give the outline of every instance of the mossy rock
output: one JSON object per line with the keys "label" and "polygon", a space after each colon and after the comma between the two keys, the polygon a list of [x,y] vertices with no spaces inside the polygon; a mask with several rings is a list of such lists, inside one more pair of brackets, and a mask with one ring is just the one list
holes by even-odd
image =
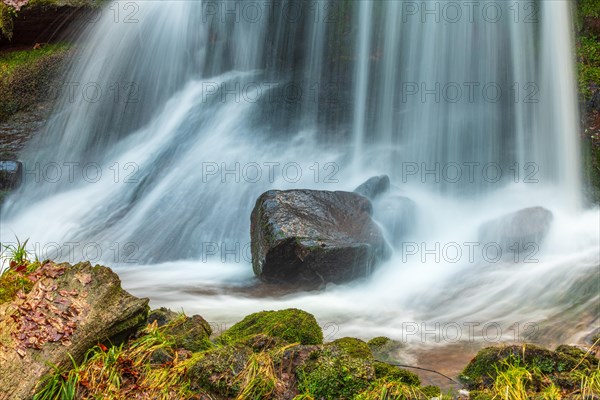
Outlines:
{"label": "mossy rock", "polygon": [[578,347],[567,345],[561,345],[556,348],[555,352],[560,354],[562,371],[567,370],[571,370],[577,366],[580,369],[591,369],[598,365],[598,361],[591,352],[589,353]]}
{"label": "mossy rock", "polygon": [[221,347],[207,352],[188,370],[187,377],[193,390],[206,390],[217,395],[229,397],[235,397],[238,393],[240,389],[239,383],[236,379],[237,375],[242,371],[253,353],[249,347],[238,343],[238,344]]}
{"label": "mossy rock", "polygon": [[148,324],[152,324],[156,321],[158,327],[163,326],[175,320],[179,315],[179,314],[165,307],[160,308],[151,310],[148,316]]}
{"label": "mossy rock", "polygon": [[366,343],[372,348],[376,348],[381,347],[385,345],[389,342],[393,340],[391,339],[383,336],[379,336],[371,339]]}
{"label": "mossy rock", "polygon": [[313,315],[301,310],[291,308],[278,311],[264,311],[248,315],[241,321],[235,324],[218,338],[218,341],[223,344],[228,344],[235,343],[261,333],[265,335],[282,339],[289,343],[299,343],[305,345],[323,344],[323,336],[322,331]]}
{"label": "mossy rock", "polygon": [[373,359],[373,356],[369,347],[367,343],[359,339],[354,338],[350,337],[344,337],[327,344],[326,346],[335,346],[337,347],[346,354],[351,357],[365,359]]}
{"label": "mossy rock", "polygon": [[380,379],[385,377],[387,381],[391,380],[396,381],[409,385],[414,386],[419,386],[421,382],[419,377],[414,373],[396,366],[388,364],[383,362],[375,361],[373,364],[375,372],[376,378]]}
{"label": "mossy rock", "polygon": [[298,388],[301,393],[308,393],[316,399],[351,399],[355,395],[367,389],[375,378],[375,371],[371,361],[353,357],[334,347],[325,347],[323,350],[313,353],[311,359],[297,369]]}
{"label": "mossy rock", "polygon": [[592,364],[591,359],[585,358],[585,353],[571,346],[560,346],[555,352],[538,346],[528,344],[521,346],[489,347],[481,350],[462,372],[460,378],[469,389],[482,389],[491,387],[499,371],[507,369],[507,363],[524,367],[535,375],[533,385],[537,385],[544,375],[556,380],[557,374],[569,371],[574,368],[581,371],[588,370]]}
{"label": "mossy rock", "polygon": [[191,317],[181,315],[173,321],[169,323],[165,326],[165,332],[173,337],[175,348],[182,348],[194,352],[202,351],[212,348],[213,345],[209,338],[212,333],[212,330],[208,322],[198,315],[194,315]]}
{"label": "mossy rock", "polygon": [[367,342],[370,349],[375,359],[383,361],[392,361],[398,359],[397,355],[404,346],[401,342],[391,339],[387,337],[380,336],[372,339]]}

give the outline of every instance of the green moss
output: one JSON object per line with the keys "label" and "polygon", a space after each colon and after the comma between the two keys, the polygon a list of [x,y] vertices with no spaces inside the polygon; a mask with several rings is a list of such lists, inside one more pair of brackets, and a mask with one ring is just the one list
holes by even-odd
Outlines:
{"label": "green moss", "polygon": [[383,361],[393,361],[397,358],[399,353],[403,346],[401,342],[393,340],[389,338],[385,337],[378,337],[371,339],[368,343],[369,346],[375,359]]}
{"label": "green moss", "polygon": [[421,388],[421,392],[428,398],[435,397],[437,397],[441,395],[441,391],[439,387],[431,385],[428,385]]}
{"label": "green moss", "polygon": [[577,47],[578,61],[578,78],[579,90],[585,99],[591,98],[592,92],[592,87],[600,86],[600,41],[595,36],[583,36],[579,38],[579,42]]}
{"label": "green moss", "polygon": [[33,50],[11,51],[0,53],[0,121],[4,120],[15,113],[21,111],[26,110],[37,103],[51,99],[56,93],[57,80],[62,71],[63,62],[70,53],[68,45],[63,44],[44,45],[42,48]]}
{"label": "green moss", "polygon": [[20,272],[16,272],[13,270],[9,270],[0,275],[0,304],[8,302],[14,299],[17,292],[21,289],[24,293],[28,293],[33,288],[33,282]]}
{"label": "green moss", "polygon": [[287,309],[278,311],[263,311],[246,316],[243,320],[234,325],[220,336],[218,340],[220,343],[227,344],[238,342],[260,333],[270,336],[282,339],[289,343],[298,343],[306,345],[315,344],[321,344],[323,341],[323,334],[314,316],[304,311],[296,309]]}
{"label": "green moss", "polygon": [[382,362],[377,361],[373,363],[375,372],[376,378],[387,378],[387,380],[391,380],[404,383],[405,384],[413,386],[420,386],[420,378],[415,374],[407,370],[399,368],[399,367]]}
{"label": "green moss", "polygon": [[600,17],[600,3],[596,0],[579,0],[579,10],[580,14],[584,17],[593,17],[597,18]]}
{"label": "green moss", "polygon": [[471,391],[469,394],[469,399],[472,400],[493,400],[494,396],[488,392],[486,391]]}
{"label": "green moss", "polygon": [[369,347],[367,343],[359,339],[349,337],[345,337],[336,340],[328,344],[328,346],[336,346],[342,351],[351,357],[357,358],[368,359],[372,359],[373,356]]}
{"label": "green moss", "polygon": [[306,364],[298,368],[297,372],[298,384],[298,388],[300,392],[307,392],[316,398],[333,399],[351,399],[354,395],[367,389],[370,385],[375,376],[374,368],[370,362],[362,359],[351,357],[347,354],[335,348],[327,348],[316,353],[313,359],[309,360]]}
{"label": "green moss", "polygon": [[212,333],[212,330],[209,324],[201,316],[197,315],[190,317],[182,315],[165,325],[165,332],[173,337],[173,344],[175,348],[182,348],[189,351],[196,352],[206,350],[212,348],[213,345],[209,338]]}
{"label": "green moss", "polygon": [[378,337],[377,337],[370,339],[367,343],[371,348],[375,347],[375,348],[383,346],[392,340],[390,338],[382,336]]}

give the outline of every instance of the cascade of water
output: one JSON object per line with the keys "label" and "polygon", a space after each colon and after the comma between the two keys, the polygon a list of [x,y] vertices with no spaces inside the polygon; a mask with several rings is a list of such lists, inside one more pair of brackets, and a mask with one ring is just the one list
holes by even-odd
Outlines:
{"label": "cascade of water", "polygon": [[[38,169],[3,206],[0,239],[31,238],[30,243],[79,243],[61,257],[73,261],[98,255],[81,251],[91,242],[104,251],[96,260],[123,268],[124,282],[159,299],[175,280],[184,300],[180,276],[163,277],[179,268],[189,281],[217,287],[239,273],[247,281],[252,272],[248,261],[249,217],[256,198],[265,190],[303,187],[350,191],[369,175],[387,173],[402,195],[413,199],[418,206],[414,240],[473,241],[480,222],[523,207],[544,205],[557,215],[547,248],[540,250],[554,259],[537,265],[471,270],[468,264],[413,262],[405,260],[401,251],[366,284],[308,296],[302,303],[319,316],[346,314],[351,319],[371,321],[374,306],[393,332],[411,312],[428,307],[461,318],[533,318],[544,313],[530,305],[515,306],[524,296],[544,298],[543,308],[558,313],[571,303],[557,304],[562,293],[593,272],[598,252],[597,209],[568,215],[581,200],[577,142],[577,113],[573,75],[571,27],[567,0],[499,2],[329,1],[285,1],[281,2],[201,1],[138,2],[133,23],[124,23],[109,11],[80,39],[81,54],[70,70],[67,86],[43,135],[21,155],[29,171]],[[474,310],[459,299],[445,302],[434,294],[472,290],[479,299]],[[232,296],[227,299],[239,315],[261,305]],[[146,276],[126,263],[132,260],[157,274]],[[201,301],[217,315],[226,306]],[[431,299],[415,305],[412,299],[424,291]],[[494,294],[506,299],[492,308]],[[50,176],[57,164],[63,177]],[[590,295],[577,304],[598,300]],[[123,6],[116,1],[104,11]],[[68,165],[76,165],[73,180]],[[561,280],[567,267],[571,278]],[[356,309],[357,295],[365,301]],[[546,283],[532,289],[530,282]]]}

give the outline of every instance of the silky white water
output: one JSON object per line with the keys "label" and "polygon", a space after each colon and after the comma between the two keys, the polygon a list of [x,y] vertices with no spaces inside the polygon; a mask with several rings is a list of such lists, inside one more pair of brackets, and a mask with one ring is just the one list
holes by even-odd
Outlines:
{"label": "silky white water", "polygon": [[[329,336],[387,336],[423,344],[476,340],[538,340],[547,342],[577,340],[598,326],[600,245],[599,208],[585,205],[579,171],[578,116],[574,82],[570,6],[566,0],[532,2],[476,2],[467,7],[455,2],[380,1],[257,2],[143,1],[130,9],[117,2],[105,8],[99,20],[90,22],[79,43],[80,56],[74,61],[56,108],[41,138],[35,138],[21,156],[27,170],[24,186],[3,205],[0,237],[4,243],[27,238],[36,254],[74,262],[85,259],[115,267],[130,292],[151,298],[152,304],[200,314],[215,324],[229,324],[254,311],[295,307],[313,312]],[[417,208],[405,234],[387,239],[395,245],[393,257],[366,279],[309,293],[281,294],[275,288],[256,290],[249,257],[250,213],[259,194],[269,189],[307,188],[350,191],[372,175],[389,174],[393,193],[413,200]],[[501,260],[485,252],[476,232],[483,222],[533,205],[550,209],[555,217],[547,238],[536,251]],[[376,200],[374,217],[383,224],[393,218]]]}

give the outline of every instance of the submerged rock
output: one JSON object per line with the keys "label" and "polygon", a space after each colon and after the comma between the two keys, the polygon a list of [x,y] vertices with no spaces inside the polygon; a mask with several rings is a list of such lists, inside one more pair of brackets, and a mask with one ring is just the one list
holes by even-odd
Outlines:
{"label": "submerged rock", "polygon": [[72,366],[71,356],[78,363],[82,360],[86,351],[99,343],[120,343],[146,323],[148,311],[148,299],[136,298],[122,289],[119,278],[108,268],[101,266],[92,267],[88,262],[73,265],[47,262],[32,271],[27,271],[28,277],[33,283],[26,293],[22,290],[16,293],[15,298],[0,305],[0,395],[0,399],[28,399],[33,395],[34,387],[41,377],[53,371],[53,366],[63,367]]}
{"label": "submerged rock", "polygon": [[535,250],[540,246],[550,229],[553,218],[552,212],[542,207],[532,207],[515,212],[484,223],[479,229],[479,240],[482,244],[491,243],[497,243],[500,247],[503,253],[516,253],[522,251]]}
{"label": "submerged rock", "polygon": [[417,222],[417,204],[412,200],[406,197],[398,195],[387,195],[378,199],[374,205],[375,210],[374,217],[382,226],[390,243],[395,246],[399,246],[409,233],[414,232]]}
{"label": "submerged rock", "polygon": [[18,188],[20,185],[22,180],[23,170],[22,163],[19,161],[0,161],[0,190],[12,190]]}
{"label": "submerged rock", "polygon": [[381,176],[376,176],[369,179],[357,187],[353,192],[358,193],[372,200],[376,198],[390,189],[390,181],[389,176],[385,175],[379,175]]}
{"label": "submerged rock", "polygon": [[281,191],[273,190],[261,195],[257,201],[251,216],[251,242],[253,270],[262,281],[280,283],[293,283],[309,287],[317,287],[328,282],[339,283],[366,276],[389,254],[387,246],[381,230],[372,219],[372,205],[368,199],[356,193],[336,191],[296,190]]}

